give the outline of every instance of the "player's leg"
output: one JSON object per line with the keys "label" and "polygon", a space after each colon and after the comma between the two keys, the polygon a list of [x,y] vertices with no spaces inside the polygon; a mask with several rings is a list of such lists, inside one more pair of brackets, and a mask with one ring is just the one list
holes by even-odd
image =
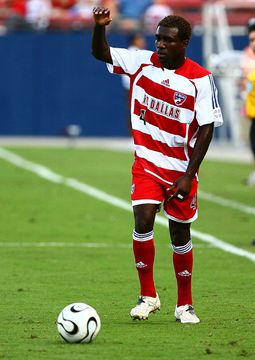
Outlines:
{"label": "player's leg", "polygon": [[[197,217],[197,180],[193,178],[191,190],[188,196],[183,200],[174,199],[164,202],[164,211],[169,220],[169,227],[171,242],[173,250],[173,263],[176,276],[178,293],[177,300],[177,304],[175,314],[176,318],[182,322],[187,322],[191,323],[200,322],[196,315],[193,316],[194,310],[192,306],[192,290],[191,286],[193,262],[193,256],[192,243],[190,231],[190,225]],[[180,317],[178,312],[182,312],[184,315]],[[169,198],[169,194],[166,194],[166,198]]]}
{"label": "player's leg", "polygon": [[[255,119],[252,119],[251,122],[249,137],[250,139],[250,144],[253,157],[253,158],[255,162]],[[249,176],[247,180],[247,185],[255,185],[255,169]]]}
{"label": "player's leg", "polygon": [[153,276],[153,269],[155,253],[153,228],[154,226],[155,216],[161,203],[164,199],[164,187],[155,179],[145,173],[138,163],[135,163],[132,170],[133,176],[132,180],[131,195],[134,215],[135,225],[133,233],[133,246],[135,262],[140,284],[140,296],[137,305],[132,309],[130,314],[133,319],[147,319],[150,312],[154,312],[160,308],[160,301],[155,288]]}
{"label": "player's leg", "polygon": [[134,217],[135,221],[135,228],[133,232],[133,248],[136,266],[140,282],[140,294],[143,296],[156,297],[156,291],[154,283],[153,274],[153,269],[155,254],[154,239],[154,235],[153,231],[155,216],[158,208],[158,204],[144,204],[140,205],[133,206]]}
{"label": "player's leg", "polygon": [[169,228],[173,251],[173,260],[174,268],[176,276],[178,293],[177,299],[177,303],[175,311],[175,318],[183,323],[197,323],[201,320],[196,316],[192,303],[192,280],[193,258],[192,242],[191,238],[190,229],[190,223],[182,223],[170,220],[169,221]]}
{"label": "player's leg", "polygon": [[178,293],[177,306],[188,304],[192,305],[192,299],[191,280],[192,276],[193,260],[192,243],[190,233],[190,223],[180,223],[170,220],[169,221],[169,228],[171,240],[173,251],[173,262],[177,281]]}
{"label": "player's leg", "polygon": [[140,296],[137,305],[131,310],[130,314],[133,319],[147,319],[149,314],[150,313],[160,309],[160,301],[157,293],[156,292],[153,275],[153,268],[155,255],[154,238],[153,229],[156,213],[158,209],[158,204],[141,204],[133,207],[135,223],[135,228],[133,232],[133,248],[136,266],[138,273],[140,284]]}
{"label": "player's leg", "polygon": [[175,316],[177,320],[183,323],[196,323],[200,322],[199,318],[196,315],[192,303],[192,280],[193,258],[192,243],[190,231],[190,223],[182,223],[171,220],[169,220],[169,228],[173,251],[173,261],[174,267],[177,283],[178,294],[177,298],[177,302],[175,310]]}
{"label": "player's leg", "polygon": [[255,160],[255,118],[251,120],[250,135],[249,133],[250,139],[251,149],[252,151],[254,162]]}

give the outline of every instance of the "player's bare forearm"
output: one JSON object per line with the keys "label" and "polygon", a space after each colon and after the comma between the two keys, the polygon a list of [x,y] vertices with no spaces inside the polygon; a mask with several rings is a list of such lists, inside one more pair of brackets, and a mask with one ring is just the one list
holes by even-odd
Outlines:
{"label": "player's bare forearm", "polygon": [[197,138],[193,151],[188,167],[186,173],[186,175],[192,178],[194,177],[198,170],[201,163],[204,158],[209,147],[210,143],[212,139],[214,127],[214,123],[210,123],[212,124],[207,124],[200,127],[198,131]]}
{"label": "player's bare forearm", "polygon": [[92,37],[92,53],[94,57],[105,62],[113,64],[112,63],[112,59],[110,51],[110,48],[107,41],[105,33],[105,26],[109,25],[112,19],[110,17],[110,12],[107,8],[98,7],[93,9],[93,13],[95,24]]}
{"label": "player's bare forearm", "polygon": [[[204,157],[209,147],[213,135],[214,123],[201,126],[198,131],[197,138],[189,164],[185,174],[176,180],[173,185],[169,190],[176,189],[174,193],[169,199],[176,198],[179,200],[183,200],[189,193],[191,189],[192,181],[195,176]],[[181,194],[181,199],[180,197]]]}

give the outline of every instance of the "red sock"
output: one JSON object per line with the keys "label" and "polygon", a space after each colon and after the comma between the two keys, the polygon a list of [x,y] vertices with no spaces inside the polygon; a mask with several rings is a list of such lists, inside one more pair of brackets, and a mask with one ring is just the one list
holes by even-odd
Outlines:
{"label": "red sock", "polygon": [[[155,249],[154,244],[153,235],[153,231],[149,233],[145,234],[139,234],[134,231],[133,246],[134,255],[137,269],[139,277],[141,290],[140,289],[140,294],[144,296],[156,297],[156,292],[154,284],[153,275],[153,267],[155,255]],[[143,240],[147,237],[151,238],[148,240]],[[150,236],[147,235],[152,233]]]}
{"label": "red sock", "polygon": [[188,304],[192,305],[192,292],[191,285],[192,275],[193,259],[192,246],[187,252],[181,253],[182,249],[187,246],[187,244],[181,247],[173,247],[174,251],[173,256],[173,261],[177,282],[178,291],[178,295],[177,306],[185,305]]}

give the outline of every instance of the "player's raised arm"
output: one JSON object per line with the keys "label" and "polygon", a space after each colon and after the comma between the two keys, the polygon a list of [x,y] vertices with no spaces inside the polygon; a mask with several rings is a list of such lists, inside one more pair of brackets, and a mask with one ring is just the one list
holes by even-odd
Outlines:
{"label": "player's raised arm", "polygon": [[110,51],[110,48],[106,39],[105,32],[105,26],[109,25],[112,20],[110,16],[110,10],[106,8],[100,7],[95,7],[93,10],[93,14],[95,23],[94,28],[92,39],[92,53],[94,57],[105,62],[112,64],[112,59]]}

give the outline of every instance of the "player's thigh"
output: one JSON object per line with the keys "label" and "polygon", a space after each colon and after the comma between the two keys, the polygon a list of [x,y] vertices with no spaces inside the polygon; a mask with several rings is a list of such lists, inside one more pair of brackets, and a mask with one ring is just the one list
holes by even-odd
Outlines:
{"label": "player's thigh", "polygon": [[164,201],[165,197],[164,186],[155,179],[143,172],[133,172],[132,180],[131,193],[132,206],[140,205],[145,204],[155,204],[159,205]]}
{"label": "player's thigh", "polygon": [[159,205],[155,204],[142,204],[140,205],[135,205],[133,208],[134,215],[135,221],[135,231],[139,233],[146,233],[152,231],[154,226],[155,217],[156,213],[158,210]]}
{"label": "player's thigh", "polygon": [[131,197],[133,208],[135,220],[135,230],[138,232],[145,233],[151,231],[153,227],[155,219],[155,215],[158,210],[161,203],[165,197],[164,191],[164,187],[154,179],[146,174],[141,172],[134,172],[133,174],[131,192]]}

